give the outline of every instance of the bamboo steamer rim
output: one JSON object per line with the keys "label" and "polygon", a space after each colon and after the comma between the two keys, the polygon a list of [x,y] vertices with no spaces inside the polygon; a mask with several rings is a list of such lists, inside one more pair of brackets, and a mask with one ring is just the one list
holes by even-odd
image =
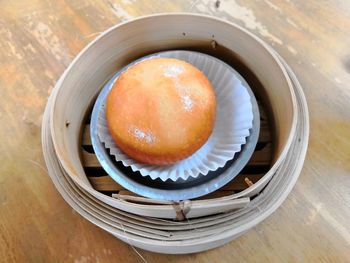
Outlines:
{"label": "bamboo steamer rim", "polygon": [[[222,232],[218,235],[212,236],[209,238],[204,238],[189,242],[174,242],[157,242],[151,239],[141,238],[130,233],[130,229],[126,228],[122,231],[113,230],[113,227],[98,222],[98,219],[91,217],[91,214],[84,210],[77,211],[94,223],[122,239],[137,246],[147,249],[159,252],[171,252],[175,253],[194,252],[216,247],[241,234],[257,223],[264,219],[276,209],[283,201],[295,183],[300,171],[306,152],[308,136],[308,116],[306,102],[299,86],[299,93],[298,98],[301,102],[302,107],[298,110],[304,110],[304,114],[300,114],[301,122],[304,120],[305,124],[302,130],[298,130],[298,134],[293,137],[294,143],[297,141],[297,135],[303,135],[299,144],[294,145],[294,147],[299,147],[298,162],[295,159],[295,170],[291,179],[275,203],[271,203],[270,209],[265,211],[265,213],[261,213],[254,217],[254,220],[248,220],[248,226],[246,220],[241,222],[240,228],[235,228],[230,231]],[[283,177],[274,176],[266,190],[266,198],[269,194],[268,190],[273,187],[278,189],[278,184],[274,185],[275,181],[275,178],[283,179]],[[254,199],[251,205],[257,205]],[[45,129],[43,129],[43,139],[45,136]],[[287,155],[293,161],[291,154]],[[51,155],[44,155],[47,159]],[[70,203],[73,200],[66,200]],[[259,212],[261,212],[263,208],[260,208]],[[46,125],[45,119],[43,125]],[[284,159],[282,165],[286,162]],[[161,245],[161,248],[156,248]],[[244,225],[247,229],[243,228]],[[281,170],[277,170],[281,173]],[[56,177],[56,183],[58,181]],[[188,250],[189,248],[193,250]]]}

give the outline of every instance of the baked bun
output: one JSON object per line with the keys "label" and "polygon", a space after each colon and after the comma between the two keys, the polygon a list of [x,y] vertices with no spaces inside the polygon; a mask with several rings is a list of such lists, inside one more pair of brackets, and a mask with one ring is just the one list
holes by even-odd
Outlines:
{"label": "baked bun", "polygon": [[195,152],[207,141],[214,127],[216,108],[216,102],[214,90],[210,82],[202,72],[187,62],[171,58],[156,58],[147,60],[134,65],[121,74],[113,86],[107,98],[106,113],[107,121],[111,135],[120,149],[132,158],[143,163],[155,165],[167,165],[190,156]]}

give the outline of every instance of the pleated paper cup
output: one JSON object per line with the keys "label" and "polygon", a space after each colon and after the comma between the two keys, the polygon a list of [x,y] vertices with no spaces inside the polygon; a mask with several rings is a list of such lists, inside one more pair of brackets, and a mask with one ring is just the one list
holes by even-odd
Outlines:
{"label": "pleated paper cup", "polygon": [[[144,57],[132,63],[115,75],[105,86],[99,96],[94,107],[91,120],[91,134],[97,133],[100,140],[114,157],[116,161],[122,162],[124,166],[130,166],[134,172],[137,171],[143,176],[149,176],[153,179],[159,178],[163,181],[170,180],[175,181],[180,178],[186,180],[190,177],[196,178],[200,175],[207,175],[209,171],[214,171],[223,166],[237,154],[246,142],[246,137],[250,135],[250,130],[253,125],[253,114],[251,98],[244,84],[241,82],[239,74],[229,66],[221,61],[208,55],[197,52],[185,51],[167,51]],[[105,110],[105,102],[109,92],[120,74],[128,68],[135,64],[148,59],[157,58],[155,57],[171,58],[175,58],[183,60],[191,64],[201,70],[208,78],[214,87],[217,103],[217,107],[215,125],[212,134],[204,145],[191,156],[168,166],[160,166],[148,165],[140,163],[123,153],[121,149],[116,145],[109,131]],[[95,149],[102,144],[94,144],[95,151],[100,151],[104,149]]]}

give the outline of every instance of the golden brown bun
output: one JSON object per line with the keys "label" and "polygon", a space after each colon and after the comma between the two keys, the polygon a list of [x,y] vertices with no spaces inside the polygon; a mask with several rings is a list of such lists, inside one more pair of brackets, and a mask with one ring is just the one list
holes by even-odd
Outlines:
{"label": "golden brown bun", "polygon": [[169,58],[155,58],[143,61],[131,67],[122,74],[115,83],[107,98],[106,113],[107,120],[111,134],[116,144],[128,155],[139,162],[156,165],[163,165],[170,164],[190,156],[202,146],[208,139],[213,129],[215,119],[216,103],[214,89],[204,74],[193,66],[181,60]]}

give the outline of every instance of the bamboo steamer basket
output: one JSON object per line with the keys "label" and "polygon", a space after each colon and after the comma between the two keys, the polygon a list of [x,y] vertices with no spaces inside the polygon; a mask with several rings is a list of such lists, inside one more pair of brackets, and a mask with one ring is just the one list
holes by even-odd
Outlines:
{"label": "bamboo steamer basket", "polygon": [[[144,249],[164,253],[188,253],[206,250],[223,244],[245,232],[271,214],[284,200],[293,186],[300,172],[305,156],[308,139],[308,114],[305,99],[300,86],[292,72],[272,49],[259,39],[238,26],[212,17],[189,14],[166,14],[140,18],[111,28],[104,33],[82,51],[61,77],[49,99],[44,116],[42,135],[44,154],[51,178],[66,201],[85,218],[126,242]],[[115,199],[102,194],[93,189],[85,175],[79,154],[81,128],[87,110],[103,85],[117,70],[138,57],[163,50],[178,49],[196,49],[202,51],[211,51],[211,55],[215,55],[220,46],[225,48],[225,54],[236,58],[258,78],[261,83],[261,89],[255,91],[270,107],[270,113],[274,121],[275,141],[273,166],[258,182],[240,193],[225,197],[182,203],[182,209],[187,211],[186,220],[181,222],[166,220],[178,217],[174,204],[157,200],[140,200],[144,203]],[[257,195],[253,200],[249,198]]]}

